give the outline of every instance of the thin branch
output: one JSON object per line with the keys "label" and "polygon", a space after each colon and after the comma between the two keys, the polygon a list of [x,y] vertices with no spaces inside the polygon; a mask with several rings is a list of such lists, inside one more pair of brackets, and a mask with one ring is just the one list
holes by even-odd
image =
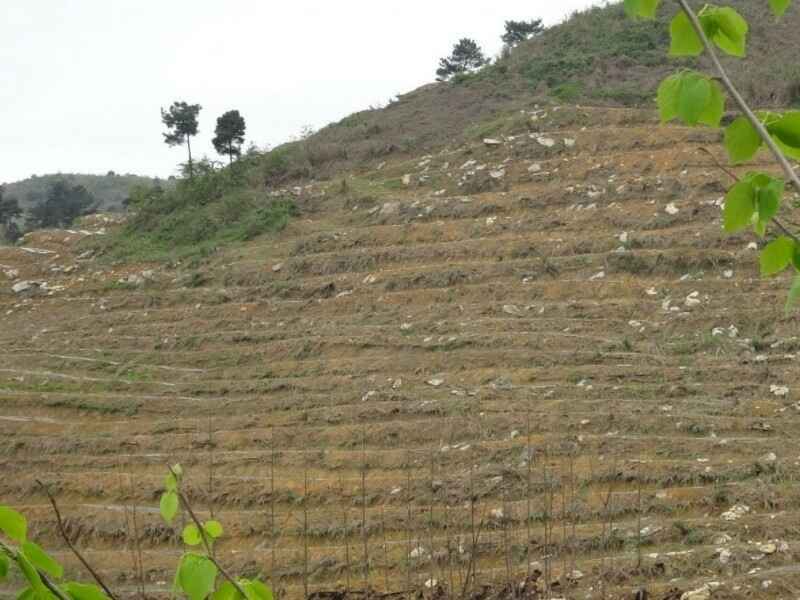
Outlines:
{"label": "thin branch", "polygon": [[57,525],[61,536],[69,548],[111,600],[116,600],[115,594],[111,591],[98,574],[82,555],[72,542],[69,537],[64,526],[60,511],[54,497],[46,486],[40,480],[35,481],[46,495],[54,511],[57,521]]}
{"label": "thin branch", "polygon": [[[234,587],[241,596],[246,598],[247,595],[239,584],[223,567],[212,554],[211,547],[207,534],[201,523],[192,509],[192,507],[178,485],[176,491],[181,504],[188,514],[198,529],[209,560],[215,565],[218,570]],[[171,467],[168,468],[178,482],[180,481],[179,477]]]}
{"label": "thin branch", "polygon": [[758,118],[733,83],[719,59],[715,49],[705,32],[698,17],[689,4],[687,0],[676,0],[688,17],[693,27],[706,49],[723,83],[739,107],[759,134],[796,188],[800,193],[800,178],[794,170],[786,157],[777,145],[763,124]]}
{"label": "thin branch", "polygon": [[699,147],[698,151],[703,153],[710,157],[713,162],[717,168],[726,174],[738,183],[740,179],[737,175],[721,163],[711,151],[704,147]]}

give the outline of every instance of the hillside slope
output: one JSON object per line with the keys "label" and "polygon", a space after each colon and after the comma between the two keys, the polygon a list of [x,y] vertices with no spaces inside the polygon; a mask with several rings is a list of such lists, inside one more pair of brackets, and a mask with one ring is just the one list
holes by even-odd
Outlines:
{"label": "hillside slope", "polygon": [[[339,181],[302,188],[295,199],[302,213],[280,234],[226,249],[194,269],[141,264],[110,266],[86,256],[80,237],[99,235],[98,223],[84,223],[78,232],[36,232],[20,248],[0,249],[0,366],[0,499],[31,516],[30,536],[80,572],[61,539],[36,478],[48,483],[57,495],[73,539],[116,590],[135,594],[131,565],[140,546],[146,591],[154,597],[167,598],[181,532],[160,522],[157,503],[167,463],[182,462],[188,473],[187,488],[202,517],[212,512],[226,527],[216,555],[232,571],[267,577],[289,599],[331,589],[424,590],[430,597],[448,597],[438,586],[460,589],[474,557],[476,585],[520,586],[551,588],[546,597],[607,598],[680,598],[682,593],[714,584],[717,598],[788,598],[800,584],[798,460],[794,442],[800,439],[797,316],[784,317],[781,308],[788,282],[760,279],[751,237],[721,234],[719,201],[728,182],[699,147],[723,156],[717,133],[659,126],[652,111],[560,108],[526,114],[541,131],[533,135],[513,121],[502,124],[512,135],[495,147],[481,143],[386,165]],[[44,283],[14,294],[11,286],[24,280]]]}
{"label": "hillside slope", "polygon": [[[694,61],[670,59],[667,55],[669,43],[668,24],[677,11],[677,3],[665,2],[656,21],[633,21],[627,18],[620,3],[576,13],[564,23],[546,30],[542,35],[515,48],[511,55],[475,74],[452,83],[434,83],[401,96],[386,108],[359,112],[325,128],[304,143],[290,146],[295,159],[316,176],[329,176],[342,168],[351,169],[366,163],[374,166],[390,156],[406,153],[422,154],[447,145],[496,133],[512,114],[546,101],[615,106],[654,106],[655,90],[664,76],[681,66],[692,65]],[[800,6],[795,5],[779,23],[770,15],[766,0],[731,0],[725,4],[736,7],[752,23],[748,60],[725,59],[726,65],[746,96],[755,106],[787,106],[800,103],[800,66],[796,61],[794,40],[800,28]]]}

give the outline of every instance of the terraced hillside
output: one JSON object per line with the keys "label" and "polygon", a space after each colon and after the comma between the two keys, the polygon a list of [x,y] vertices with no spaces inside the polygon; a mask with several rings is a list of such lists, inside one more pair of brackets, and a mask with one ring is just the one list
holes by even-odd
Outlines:
{"label": "terraced hillside", "polygon": [[[793,598],[800,583],[800,493],[798,319],[780,311],[788,282],[761,280],[751,237],[722,235],[719,204],[729,181],[700,148],[723,157],[716,133],[661,126],[648,111],[551,107],[531,111],[514,134],[297,190],[300,215],[281,235],[223,251],[206,264],[172,270],[159,265],[108,266],[86,255],[86,238],[94,230],[29,235],[23,248],[0,248],[0,353],[0,500],[29,514],[34,538],[80,572],[62,540],[37,479],[49,485],[58,499],[71,537],[116,590],[135,596],[139,569],[148,595],[167,597],[181,532],[163,525],[156,508],[167,464],[180,462],[188,472],[186,486],[199,513],[213,512],[227,527],[217,555],[231,570],[269,578],[285,599],[335,589],[422,590],[433,596],[476,595],[484,584],[552,598],[634,598],[675,598],[696,589],[695,598]],[[11,288],[22,281],[47,282],[16,294]]]}

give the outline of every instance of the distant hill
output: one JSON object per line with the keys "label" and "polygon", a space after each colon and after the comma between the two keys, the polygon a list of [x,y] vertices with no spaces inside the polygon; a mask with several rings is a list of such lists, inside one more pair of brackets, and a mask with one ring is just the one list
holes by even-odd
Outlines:
{"label": "distant hill", "polygon": [[[656,21],[634,21],[626,17],[620,2],[575,13],[567,21],[522,44],[478,73],[459,77],[449,83],[432,83],[403,95],[384,108],[358,112],[324,128],[306,140],[282,147],[295,166],[287,171],[288,175],[334,176],[339,169],[350,169],[366,163],[373,166],[391,155],[431,152],[443,147],[487,135],[501,134],[500,123],[507,123],[507,117],[540,102],[600,106],[655,107],[655,92],[662,78],[682,66],[694,66],[695,60],[676,60],[668,57],[669,23],[677,11],[677,3],[663,3]],[[736,8],[750,21],[749,54],[747,60],[724,59],[736,84],[753,104],[762,108],[800,106],[800,67],[792,41],[800,27],[800,6],[796,2],[781,21],[773,19],[766,1],[730,0],[725,3]],[[438,57],[431,55],[431,79]],[[536,17],[536,3],[531,3],[531,18]],[[701,68],[709,67],[701,58]],[[503,26],[498,22],[498,37]]]}
{"label": "distant hill", "polygon": [[155,183],[159,179],[129,174],[120,175],[110,172],[106,175],[95,175],[63,173],[36,176],[20,181],[4,185],[6,196],[16,197],[24,210],[28,210],[37,203],[45,198],[49,188],[55,181],[64,180],[73,185],[83,185],[100,203],[100,210],[108,212],[119,212],[123,210],[123,202],[129,195],[131,190],[138,186],[149,186]]}

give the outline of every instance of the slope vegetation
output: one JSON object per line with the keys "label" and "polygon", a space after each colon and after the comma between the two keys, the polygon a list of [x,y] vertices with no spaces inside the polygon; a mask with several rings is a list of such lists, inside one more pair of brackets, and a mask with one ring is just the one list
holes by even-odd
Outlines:
{"label": "slope vegetation", "polygon": [[[202,516],[212,512],[227,527],[217,557],[233,571],[267,576],[286,599],[344,587],[362,590],[460,589],[469,570],[481,585],[537,587],[551,597],[629,598],[643,587],[651,598],[678,598],[689,590],[713,589],[719,598],[787,598],[797,589],[800,504],[796,442],[800,436],[797,316],[786,318],[779,309],[788,284],[760,278],[749,236],[724,237],[720,228],[720,198],[728,182],[699,148],[724,156],[716,133],[659,126],[652,111],[549,107],[499,124],[509,134],[493,146],[481,142],[386,164],[336,181],[295,191],[300,214],[282,232],[222,251],[197,268],[133,264],[112,267],[87,257],[81,237],[96,235],[98,223],[84,223],[79,232],[36,232],[20,248],[0,249],[0,264],[8,280],[0,286],[0,498],[31,516],[31,536],[79,571],[60,537],[37,477],[57,493],[73,539],[116,589],[133,594],[138,546],[147,593],[167,598],[181,530],[163,525],[156,509],[166,463],[183,463],[191,497]],[[26,291],[11,291],[22,280],[33,282]]]}

